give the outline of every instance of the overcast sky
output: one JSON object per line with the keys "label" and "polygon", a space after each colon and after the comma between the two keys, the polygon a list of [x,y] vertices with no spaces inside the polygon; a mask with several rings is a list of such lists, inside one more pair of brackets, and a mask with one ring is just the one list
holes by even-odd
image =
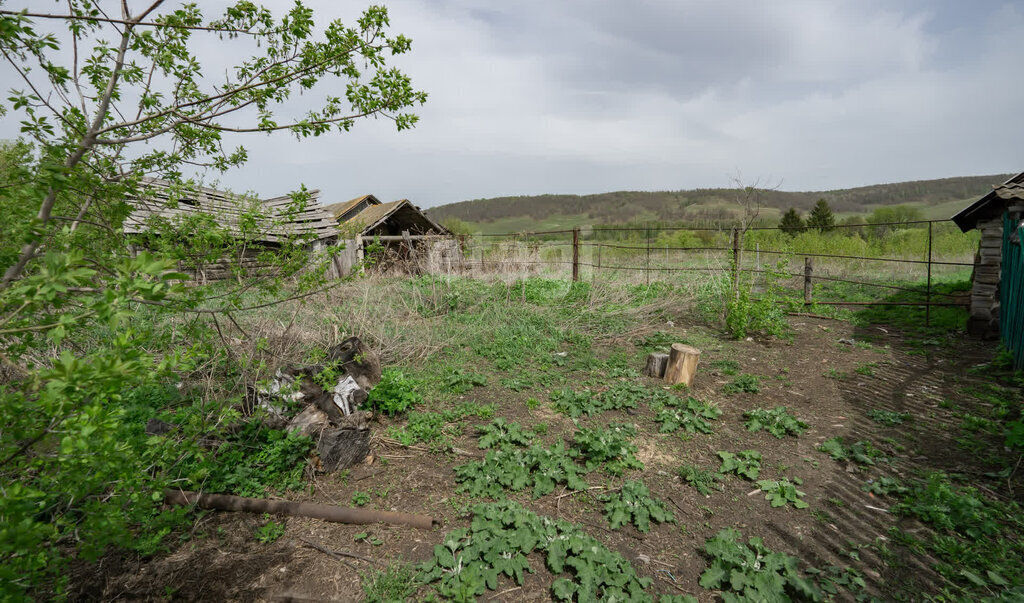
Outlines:
{"label": "overcast sky", "polygon": [[[727,186],[737,170],[746,180],[781,181],[784,190],[819,190],[897,181],[1024,170],[1022,138],[1024,3],[986,0],[907,1],[842,1],[596,0],[578,1],[388,0],[393,30],[413,38],[412,51],[396,61],[429,96],[416,129],[399,133],[386,121],[362,121],[351,133],[298,142],[286,135],[248,137],[250,164],[221,178],[224,184],[270,196],[293,190],[301,182],[322,190],[328,203],[371,192],[385,200],[406,197],[423,206],[501,195],[680,189]],[[348,21],[365,6],[355,1],[307,0],[322,22],[339,16]],[[263,0],[280,12],[292,4],[285,0]],[[199,4],[210,10],[224,3],[205,0]]]}

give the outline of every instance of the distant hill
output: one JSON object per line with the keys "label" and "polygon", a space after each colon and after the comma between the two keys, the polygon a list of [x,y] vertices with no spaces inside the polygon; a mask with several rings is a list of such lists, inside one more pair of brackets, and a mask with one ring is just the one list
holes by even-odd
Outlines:
{"label": "distant hill", "polygon": [[[739,191],[732,189],[696,189],[658,192],[625,191],[588,195],[549,195],[505,197],[472,200],[444,205],[426,210],[432,219],[442,221],[449,218],[457,218],[490,232],[563,228],[587,224],[607,224],[642,221],[699,222],[730,220],[739,210],[735,200]],[[992,186],[1008,179],[1012,174],[993,175],[949,178],[874,185],[847,189],[811,192],[763,191],[761,217],[767,220],[776,220],[781,213],[792,206],[805,213],[821,198],[826,199],[837,215],[865,214],[882,205],[908,204],[920,207],[927,217],[948,217],[970,201],[990,191]]]}

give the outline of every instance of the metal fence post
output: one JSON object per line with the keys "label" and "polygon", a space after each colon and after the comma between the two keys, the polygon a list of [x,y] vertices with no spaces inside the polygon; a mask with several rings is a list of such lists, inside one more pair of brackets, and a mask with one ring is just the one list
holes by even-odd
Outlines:
{"label": "metal fence post", "polygon": [[579,227],[574,227],[572,232],[573,238],[572,237],[573,245],[572,268],[572,281],[579,281],[579,237],[580,231]]}

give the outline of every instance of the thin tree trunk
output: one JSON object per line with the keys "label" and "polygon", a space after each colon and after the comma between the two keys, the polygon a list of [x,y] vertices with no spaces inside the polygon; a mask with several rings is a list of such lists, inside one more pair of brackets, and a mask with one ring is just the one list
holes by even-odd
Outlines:
{"label": "thin tree trunk", "polygon": [[[93,120],[75,152],[67,158],[64,164],[65,170],[69,171],[75,167],[95,144],[97,134],[103,123],[110,106],[111,99],[124,64],[124,60],[129,42],[132,26],[128,25],[123,33],[116,61],[100,104]],[[29,261],[34,257],[40,245],[40,241],[36,240],[23,245],[17,261],[6,270],[0,284],[0,290],[7,288],[24,270]],[[44,226],[49,223],[58,192],[56,189],[51,188],[44,200],[35,218]]]}

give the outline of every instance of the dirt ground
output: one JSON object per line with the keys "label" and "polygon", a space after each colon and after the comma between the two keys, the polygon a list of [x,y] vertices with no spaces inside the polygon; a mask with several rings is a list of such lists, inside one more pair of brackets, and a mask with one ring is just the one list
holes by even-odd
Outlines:
{"label": "dirt ground", "polygon": [[[681,340],[699,341],[704,351],[692,394],[719,404],[724,413],[714,424],[715,434],[660,434],[647,407],[580,419],[580,427],[619,421],[637,424],[639,433],[635,440],[644,469],[627,474],[628,479],[641,479],[656,497],[668,502],[679,523],[656,525],[645,535],[630,526],[609,531],[593,492],[570,494],[560,488],[534,502],[527,493],[510,496],[536,512],[581,524],[584,530],[629,559],[640,574],[654,579],[650,593],[692,594],[705,601],[716,595],[697,586],[706,562],[700,552],[706,539],[725,527],[737,527],[746,538],[759,535],[771,549],[786,552],[815,567],[850,566],[862,571],[870,593],[886,600],[892,591],[927,592],[942,582],[925,557],[906,557],[901,564],[885,564],[872,546],[895,525],[912,532],[919,527],[886,511],[885,502],[861,490],[865,480],[883,475],[904,476],[931,469],[976,474],[986,471],[984,463],[956,447],[958,420],[942,401],[954,401],[964,409],[976,402],[961,394],[962,387],[980,379],[967,370],[990,359],[994,346],[964,339],[950,345],[914,346],[896,332],[877,327],[857,328],[846,322],[792,316],[793,342],[728,341],[700,328],[666,327]],[[448,530],[467,525],[467,497],[456,494],[453,467],[481,456],[471,425],[454,446],[465,453],[440,454],[388,445],[376,438],[371,462],[353,468],[346,476],[317,475],[309,491],[292,494],[291,499],[349,506],[354,491],[371,493],[369,507],[432,515],[441,525],[431,531],[383,525],[351,526],[298,518],[285,519],[286,533],[273,544],[260,544],[252,535],[265,519],[246,514],[206,513],[174,552],[148,560],[110,554],[97,565],[76,568],[74,598],[114,600],[352,601],[362,599],[361,576],[395,561],[424,562]],[[801,477],[810,509],[773,508],[753,483],[732,476],[722,482],[724,489],[705,497],[679,479],[677,469],[689,462],[714,471],[720,464],[717,451],[755,449],[763,454],[761,479]],[[538,388],[518,393],[505,389],[493,377],[486,386],[469,391],[463,399],[497,405],[496,415],[528,425],[547,423],[545,442],[572,433],[573,421],[548,409],[548,392]],[[765,432],[750,433],[743,427],[743,412],[756,407],[771,408],[783,404],[811,426],[801,437],[778,439]],[[895,459],[866,471],[834,461],[815,447],[836,435],[848,442],[869,439]],[[481,599],[495,601],[549,600],[552,577],[532,556],[534,570],[520,587],[506,581]],[[712,369],[712,362],[725,359],[738,362],[741,372],[761,376],[761,392],[726,395],[721,388],[731,378]],[[894,427],[879,425],[867,417],[872,408],[913,414],[913,421]],[[641,369],[645,351],[625,341],[621,346]],[[314,546],[356,554],[366,559],[330,556]],[[545,403],[530,411],[524,401],[532,395]],[[607,477],[597,472],[586,476],[594,487]],[[376,433],[401,420],[383,420]],[[855,370],[874,362],[868,375]]]}

